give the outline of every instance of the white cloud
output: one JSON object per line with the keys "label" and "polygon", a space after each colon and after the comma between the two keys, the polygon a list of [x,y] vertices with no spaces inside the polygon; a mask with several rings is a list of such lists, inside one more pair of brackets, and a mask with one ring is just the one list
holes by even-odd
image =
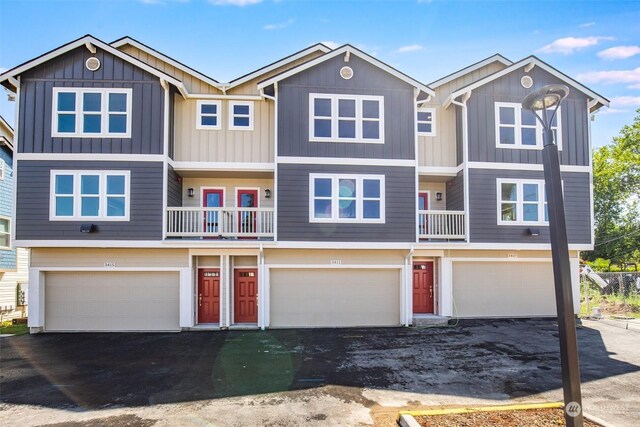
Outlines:
{"label": "white cloud", "polygon": [[579,27],[582,28],[586,28],[594,26],[597,23],[593,22],[585,22],[587,23],[580,24]]}
{"label": "white cloud", "polygon": [[168,2],[186,3],[190,0],[139,0],[141,3],[151,5],[164,5]]}
{"label": "white cloud", "polygon": [[243,7],[244,6],[256,4],[262,2],[262,0],[209,0],[209,2],[215,5],[220,6],[225,6],[230,5]]}
{"label": "white cloud", "polygon": [[331,41],[321,41],[323,42],[319,42],[322,44],[333,50],[336,49],[342,45],[338,43]]}
{"label": "white cloud", "polygon": [[291,18],[290,17],[287,21],[279,23],[271,24],[267,24],[263,26],[264,31],[265,30],[274,30],[283,29],[289,26],[295,22],[295,20]]}
{"label": "white cloud", "polygon": [[417,44],[413,44],[413,45],[402,46],[395,51],[397,53],[405,53],[419,51],[425,48],[421,45]]}
{"label": "white cloud", "polygon": [[610,104],[612,108],[623,107],[631,107],[640,106],[640,96],[620,96],[616,97],[611,97]]}
{"label": "white cloud", "polygon": [[637,89],[640,88],[640,67],[632,70],[619,70],[599,71],[582,73],[577,75],[578,80],[584,83],[595,83],[607,85],[616,84],[627,84],[631,88]]}
{"label": "white cloud", "polygon": [[585,37],[581,38],[577,37],[567,37],[558,39],[547,45],[537,50],[536,52],[547,53],[551,53],[572,54],[574,51],[599,44],[600,41],[607,40],[613,40],[613,37]]}
{"label": "white cloud", "polygon": [[640,54],[640,46],[617,46],[610,48],[606,49],[598,53],[598,56],[603,59],[607,60],[624,59]]}
{"label": "white cloud", "polygon": [[630,112],[630,110],[622,109],[608,108],[597,111],[599,115],[602,115],[615,114],[626,113]]}

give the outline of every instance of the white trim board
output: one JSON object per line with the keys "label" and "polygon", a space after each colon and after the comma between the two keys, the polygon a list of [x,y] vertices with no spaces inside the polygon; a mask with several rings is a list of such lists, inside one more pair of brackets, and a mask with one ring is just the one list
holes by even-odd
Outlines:
{"label": "white trim board", "polygon": [[103,154],[99,153],[15,153],[15,160],[28,160],[43,161],[47,160],[66,161],[113,161],[136,162],[162,162],[166,159],[164,155],[138,154],[115,154],[107,153]]}
{"label": "white trim board", "polygon": [[265,267],[269,270],[274,269],[400,269],[404,268],[404,264],[328,264],[271,264],[265,263]]}
{"label": "white trim board", "polygon": [[417,167],[419,175],[433,176],[457,176],[458,172],[464,169],[462,164],[454,167],[443,167],[425,166],[421,166]]}
{"label": "white trim board", "polygon": [[298,73],[313,67],[328,60],[343,54],[348,55],[355,55],[399,79],[424,92],[432,96],[436,95],[432,89],[395,69],[375,58],[347,44],[320,57],[305,63],[258,83],[258,89],[262,89]]}
{"label": "white trim board", "polygon": [[[495,162],[468,162],[469,169],[483,169],[500,170],[502,171],[509,170],[543,171],[543,164],[537,164],[513,163]],[[591,173],[591,166],[571,165],[561,165],[560,168],[562,172],[574,172]]]}
{"label": "white trim board", "polygon": [[437,80],[433,82],[429,83],[429,87],[436,88],[447,83],[470,73],[487,65],[489,65],[495,62],[499,62],[506,66],[510,66],[513,62],[499,54],[495,54],[487,58],[476,63],[461,69],[455,72]]}
{"label": "white trim board", "polygon": [[182,161],[169,161],[169,164],[177,171],[240,171],[273,172],[275,169],[275,163],[262,163],[240,162],[204,162]]}
{"label": "white trim board", "polygon": [[310,164],[333,165],[351,165],[374,166],[387,166],[410,167],[415,167],[417,161],[413,160],[396,159],[352,158],[313,157],[278,156],[276,160],[278,164]]}

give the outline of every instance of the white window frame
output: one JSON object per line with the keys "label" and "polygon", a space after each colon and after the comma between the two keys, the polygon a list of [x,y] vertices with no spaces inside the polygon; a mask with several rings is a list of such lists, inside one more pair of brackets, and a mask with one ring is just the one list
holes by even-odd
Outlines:
{"label": "white window frame", "polygon": [[[543,130],[542,126],[536,118],[536,145],[523,145],[522,142],[522,107],[520,103],[502,102],[495,102],[494,110],[495,118],[495,142],[497,148],[522,149],[542,150],[543,146]],[[500,117],[499,113],[501,107],[511,108],[515,108],[515,124],[513,125],[500,123]],[[510,127],[514,128],[515,144],[504,144],[500,143],[500,127]],[[562,107],[558,107],[557,116],[556,118],[557,122],[556,130],[558,150],[562,150]],[[531,128],[534,126],[526,125],[525,128]]]}
{"label": "white window frame", "polygon": [[[422,132],[418,131],[418,135],[423,136],[436,136],[436,108],[429,108],[423,107],[425,108],[418,108],[416,113],[416,117],[417,127],[419,130],[419,124],[431,124],[431,132]],[[431,113],[431,121],[418,120],[418,112],[427,112]]]}
{"label": "white window frame", "polygon": [[[221,128],[222,113],[221,108],[221,101],[198,100],[196,108],[197,108],[196,115],[196,130],[220,130]],[[204,105],[215,105],[217,113],[216,114],[206,113],[202,113],[201,107]],[[202,117],[216,117],[217,125],[206,125],[202,124]]]}
{"label": "white window frame", "polygon": [[[497,225],[515,225],[519,226],[526,225],[531,225],[548,226],[550,222],[544,220],[545,215],[545,206],[549,204],[546,199],[545,180],[543,180],[497,178],[496,192],[497,208]],[[524,202],[524,184],[538,185],[538,192],[539,200],[536,202]],[[502,219],[502,203],[516,203],[516,221],[507,221]],[[502,184],[516,184],[516,201],[511,202],[502,200]],[[524,221],[524,204],[532,204],[535,203],[538,205],[538,221]]]}
{"label": "white window frame", "polygon": [[[52,137],[60,137],[106,138],[131,138],[132,108],[132,88],[83,88],[53,87],[52,114]],[[87,133],[82,131],[83,119],[83,93],[97,93],[101,94],[101,109],[99,113],[93,112],[89,114],[99,114],[101,117],[101,133]],[[127,133],[108,133],[108,120],[110,114],[126,115],[126,119]],[[126,105],[126,112],[114,112],[110,113],[108,110],[108,102],[109,94],[125,94],[127,98]],[[76,98],[75,109],[73,112],[58,112],[58,94],[61,93],[74,93]],[[65,114],[75,114],[75,132],[58,132],[58,116],[60,113]]]}
{"label": "white window frame", "polygon": [[[228,122],[230,130],[237,130],[252,131],[254,126],[254,101],[228,101],[228,110],[229,120]],[[249,117],[249,126],[234,126],[234,117]],[[234,114],[234,106],[249,106],[249,111],[248,115],[240,114]]]}
{"label": "white window frame", "polygon": [[[101,221],[129,221],[130,215],[130,171],[126,170],[112,170],[108,171],[100,170],[51,170],[50,175],[50,188],[49,221],[86,221],[90,220]],[[81,216],[81,175],[99,175],[99,212],[98,216]],[[69,197],[73,197],[73,216],[55,216],[56,204],[55,181],[57,175],[73,175],[73,194],[62,196]],[[114,197],[125,197],[125,215],[121,217],[107,216],[107,180],[107,176],[124,176],[125,181],[124,186],[124,195],[113,195]]]}
{"label": "white window frame", "polygon": [[[327,174],[315,173],[309,175],[309,223],[366,223],[385,224],[385,175],[370,175],[366,174],[362,175],[346,174]],[[356,181],[357,194],[355,199],[356,205],[356,218],[339,218],[339,179],[350,179]],[[331,179],[331,204],[332,218],[315,218],[315,178],[326,179]],[[363,201],[368,200],[378,200],[378,198],[364,198],[363,189],[363,180],[377,180],[380,184],[380,218],[363,218]],[[329,197],[323,197],[319,199],[329,200]]]}
{"label": "white window frame", "polygon": [[5,179],[6,169],[6,165],[4,160],[2,159],[0,159],[0,181],[2,181]]}
{"label": "white window frame", "polygon": [[0,215],[0,220],[6,220],[8,225],[7,232],[4,232],[0,231],[0,234],[8,236],[8,246],[4,246],[0,245],[0,249],[4,250],[7,249],[11,249],[12,242],[11,229],[12,229],[11,218],[7,216]]}
{"label": "white window frame", "polygon": [[[336,142],[359,143],[384,144],[384,96],[357,95],[309,93],[309,141],[314,142]],[[355,100],[355,106],[356,138],[342,138],[338,137],[338,126],[339,122],[338,109],[339,100]],[[315,137],[315,118],[328,120],[330,118],[322,116],[315,117],[315,99],[329,99],[331,102],[331,137]],[[363,101],[377,101],[379,104],[379,118],[374,119],[370,118],[364,118],[362,110]],[[363,138],[362,134],[363,124],[366,121],[374,121],[379,123],[379,138],[375,139],[367,138]]]}

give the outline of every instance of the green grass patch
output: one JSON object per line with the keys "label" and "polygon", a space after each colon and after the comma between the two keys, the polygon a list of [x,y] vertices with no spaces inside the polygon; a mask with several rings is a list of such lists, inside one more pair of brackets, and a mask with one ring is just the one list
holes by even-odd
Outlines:
{"label": "green grass patch", "polygon": [[0,334],[8,334],[21,335],[30,333],[27,324],[12,325],[10,321],[8,322],[4,322],[0,327]]}

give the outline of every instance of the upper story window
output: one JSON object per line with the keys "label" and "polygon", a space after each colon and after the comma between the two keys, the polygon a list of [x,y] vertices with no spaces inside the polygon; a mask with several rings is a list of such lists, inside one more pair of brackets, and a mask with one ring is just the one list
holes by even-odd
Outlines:
{"label": "upper story window", "polygon": [[0,216],[0,249],[10,249],[11,245],[11,238],[10,233],[11,227],[10,218],[6,217]]}
{"label": "upper story window", "polygon": [[251,101],[229,101],[229,130],[253,130],[253,113],[254,103]]}
{"label": "upper story window", "polygon": [[93,219],[107,221],[129,221],[130,191],[130,171],[65,171],[51,170],[50,206],[50,220],[76,220]]}
{"label": "upper story window", "polygon": [[[533,149],[542,149],[543,145],[542,128],[538,121],[533,113],[522,108],[520,103],[511,103],[495,102],[496,132],[496,146],[502,148]],[[560,106],[551,126],[554,133],[554,139],[558,145],[558,149],[562,149],[561,114],[561,108]],[[548,112],[549,118],[552,112]]]}
{"label": "upper story window", "polygon": [[417,122],[418,134],[422,136],[436,136],[435,108],[419,108],[417,111]]}
{"label": "upper story window", "polygon": [[548,210],[546,194],[544,184],[544,180],[525,180],[497,179],[498,199],[498,225],[524,225],[529,224],[548,225]]}
{"label": "upper story window", "polygon": [[380,96],[317,94],[309,94],[310,110],[309,139],[316,142],[325,141],[374,143],[384,143],[384,98]]}
{"label": "upper story window", "polygon": [[369,223],[385,223],[385,183],[384,176],[378,175],[346,175],[310,174],[310,222],[346,222]]}
{"label": "upper story window", "polygon": [[207,129],[216,130],[221,129],[221,101],[209,101],[199,100],[197,102],[196,129],[200,129],[204,130]]}
{"label": "upper story window", "polygon": [[132,90],[127,88],[109,89],[79,88],[69,88],[55,87],[53,91],[53,112],[52,137],[102,137],[129,138],[131,134],[131,106]]}

